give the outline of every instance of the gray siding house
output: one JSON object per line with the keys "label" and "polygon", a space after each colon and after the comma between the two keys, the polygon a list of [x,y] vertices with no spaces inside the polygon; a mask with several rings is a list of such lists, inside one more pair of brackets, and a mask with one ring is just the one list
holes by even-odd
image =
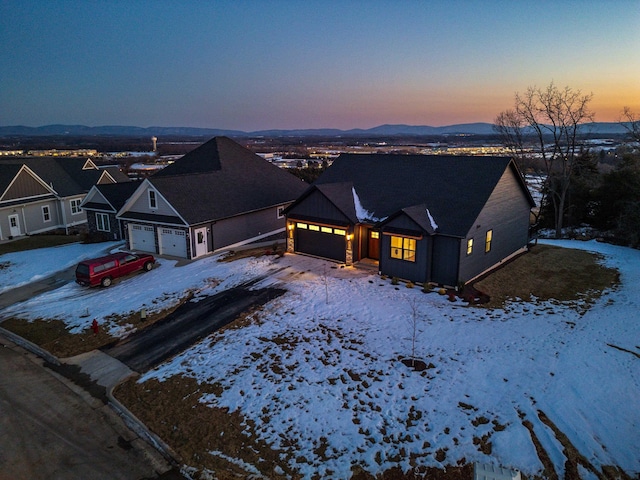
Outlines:
{"label": "gray siding house", "polygon": [[0,240],[10,239],[22,236],[60,230],[67,232],[85,226],[87,222],[86,214],[80,207],[85,196],[93,185],[103,183],[116,183],[117,173],[98,168],[90,159],[76,158],[54,158],[50,157],[36,158],[19,157],[0,160]]}
{"label": "gray siding house", "polygon": [[285,225],[284,208],[294,201],[307,187],[301,180],[265,160],[227,137],[215,137],[142,182],[115,216],[123,223],[129,249],[193,259],[218,250],[231,248],[280,235],[284,238]]}
{"label": "gray siding house", "polygon": [[380,273],[407,280],[453,286],[468,282],[526,248],[529,238],[529,218],[534,202],[513,160],[508,157],[342,154],[300,198],[286,210],[288,230],[288,251],[308,254],[350,264],[365,260],[377,263]]}

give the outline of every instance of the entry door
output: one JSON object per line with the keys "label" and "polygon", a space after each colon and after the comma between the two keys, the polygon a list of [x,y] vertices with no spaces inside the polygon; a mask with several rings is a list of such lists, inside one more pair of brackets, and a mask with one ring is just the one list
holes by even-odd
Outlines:
{"label": "entry door", "polygon": [[380,241],[379,237],[380,233],[376,231],[369,230],[368,237],[368,257],[372,259],[379,260],[380,252]]}
{"label": "entry door", "polygon": [[195,256],[198,257],[204,255],[208,252],[207,232],[206,226],[205,228],[195,229]]}
{"label": "entry door", "polygon": [[10,215],[8,217],[10,229],[9,234],[13,237],[19,236],[21,232],[20,233],[19,216],[17,215]]}

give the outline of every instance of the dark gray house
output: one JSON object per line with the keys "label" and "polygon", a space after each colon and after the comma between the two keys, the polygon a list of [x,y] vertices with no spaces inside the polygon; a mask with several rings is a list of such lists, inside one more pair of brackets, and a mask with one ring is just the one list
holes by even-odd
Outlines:
{"label": "dark gray house", "polygon": [[470,281],[526,248],[529,238],[530,211],[534,202],[515,163],[508,157],[363,154],[342,154],[300,198],[286,210],[288,230],[288,251],[304,253],[351,264],[366,259],[370,262],[378,262],[380,273],[408,280],[454,286]]}
{"label": "dark gray house", "polygon": [[121,240],[125,238],[122,222],[117,219],[116,215],[139,186],[139,182],[128,181],[120,183],[94,185],[84,199],[80,206],[86,212],[88,228],[90,233],[101,236],[106,240]]}
{"label": "dark gray house", "polygon": [[215,137],[142,182],[115,216],[123,223],[129,249],[193,259],[218,250],[231,248],[280,235],[284,240],[285,222],[283,210],[305,191],[306,185],[298,178],[270,163],[227,137]]}

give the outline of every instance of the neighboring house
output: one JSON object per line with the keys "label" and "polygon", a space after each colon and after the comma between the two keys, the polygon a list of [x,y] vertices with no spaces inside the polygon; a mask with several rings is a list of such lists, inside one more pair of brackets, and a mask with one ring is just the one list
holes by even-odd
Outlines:
{"label": "neighboring house", "polygon": [[119,172],[98,168],[92,160],[83,158],[15,157],[0,160],[0,240],[57,230],[64,230],[67,234],[71,228],[82,226],[87,222],[86,215],[80,207],[82,200],[94,184],[115,183],[118,179]]}
{"label": "neighboring house", "polygon": [[105,240],[121,240],[125,238],[124,229],[122,222],[116,218],[116,215],[139,186],[139,182],[128,181],[120,183],[94,185],[88,193],[82,203],[81,208],[86,212],[88,228],[90,233],[104,237]]}
{"label": "neighboring house", "polygon": [[284,239],[285,220],[283,210],[304,192],[306,185],[298,178],[272,164],[226,137],[215,137],[160,171],[144,180],[117,214],[117,218],[126,224],[125,234],[130,249],[191,259],[219,250],[280,236]]}
{"label": "neighboring house", "polygon": [[407,280],[455,286],[473,279],[526,248],[529,238],[529,218],[534,202],[513,160],[505,157],[487,157],[363,154],[342,154],[300,198],[286,210],[288,230],[287,250],[322,257],[349,264],[367,259],[369,263],[377,263],[380,273]]}

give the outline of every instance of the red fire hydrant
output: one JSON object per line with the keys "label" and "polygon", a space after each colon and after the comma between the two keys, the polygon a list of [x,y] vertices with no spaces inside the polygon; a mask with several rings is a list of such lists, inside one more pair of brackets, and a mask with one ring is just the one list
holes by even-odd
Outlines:
{"label": "red fire hydrant", "polygon": [[91,328],[93,331],[95,336],[96,335],[99,333],[99,327],[98,323],[96,319],[94,319],[92,323]]}

